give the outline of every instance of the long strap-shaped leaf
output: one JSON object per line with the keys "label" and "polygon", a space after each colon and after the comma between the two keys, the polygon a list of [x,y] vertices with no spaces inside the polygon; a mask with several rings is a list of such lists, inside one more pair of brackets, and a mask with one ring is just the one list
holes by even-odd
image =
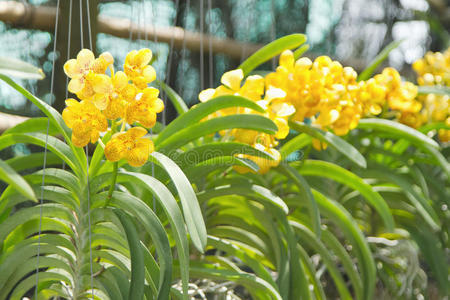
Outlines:
{"label": "long strap-shaped leaf", "polygon": [[179,197],[181,202],[186,223],[192,241],[194,245],[202,254],[206,246],[207,238],[206,228],[198,201],[194,191],[189,181],[177,164],[162,154],[154,151],[151,156],[155,158],[157,161],[165,170],[169,175],[178,192]]}
{"label": "long strap-shaped leaf", "polygon": [[86,158],[84,153],[82,149],[74,146],[71,141],[71,131],[66,125],[62,118],[61,114],[52,107],[43,101],[39,99],[32,94],[28,91],[16,83],[7,76],[0,74],[0,79],[4,81],[9,85],[15,89],[32,102],[48,117],[50,122],[57,128],[59,133],[62,134],[67,143],[69,144],[73,152],[76,156],[80,164],[82,170],[86,173]]}
{"label": "long strap-shaped leaf", "polygon": [[180,261],[181,275],[184,297],[188,300],[187,296],[189,276],[189,248],[186,229],[182,214],[174,197],[164,184],[152,177],[144,174],[129,172],[123,172],[123,171],[118,174],[117,182],[127,181],[131,181],[141,186],[155,195],[156,198],[164,210],[172,227],[177,245],[177,251]]}
{"label": "long strap-shaped leaf", "polygon": [[341,138],[329,132],[326,132],[320,129],[309,126],[302,123],[294,121],[290,121],[289,124],[291,128],[299,132],[304,132],[312,137],[317,139],[330,145],[353,162],[362,168],[366,168],[367,164],[365,159],[362,155],[357,149],[347,142]]}
{"label": "long strap-shaped leaf", "polygon": [[274,57],[280,54],[285,50],[289,49],[293,49],[297,47],[306,42],[306,37],[304,34],[300,34],[296,33],[298,34],[293,34],[282,37],[266,45],[257,51],[244,61],[238,68],[243,70],[245,76],[247,75],[253,70],[260,65]]}
{"label": "long strap-shaped leaf", "polygon": [[363,234],[349,212],[337,202],[327,198],[317,191],[313,189],[313,193],[316,200],[322,213],[338,225],[344,234],[352,243],[357,256],[363,279],[363,299],[369,300],[373,298],[376,280],[376,269],[374,260],[368,244],[363,235]]}
{"label": "long strap-shaped leaf", "polygon": [[335,164],[323,161],[311,160],[306,160],[301,166],[299,170],[301,174],[308,176],[319,176],[329,178],[348,186],[353,189],[358,190],[363,195],[370,205],[372,205],[381,217],[387,230],[392,231],[394,228],[394,220],[388,206],[383,198],[378,193],[374,191],[370,185],[364,182],[361,178],[349,171]]}
{"label": "long strap-shaped leaf", "polygon": [[2,160],[0,160],[0,180],[2,180],[14,187],[19,192],[30,200],[37,202],[36,196],[34,192],[28,183],[5,162]]}
{"label": "long strap-shaped leaf", "polygon": [[168,149],[175,149],[184,145],[200,137],[227,129],[239,128],[242,129],[249,129],[264,132],[270,134],[275,134],[278,129],[276,125],[269,119],[261,115],[249,114],[236,114],[238,115],[233,115],[218,117],[192,125],[175,133],[155,146],[157,150]]}
{"label": "long strap-shaped leaf", "polygon": [[263,112],[263,109],[257,104],[255,102],[243,97],[231,95],[227,95],[214,98],[204,103],[200,103],[173,121],[160,133],[154,144],[158,144],[172,135],[185,128],[191,124],[195,124],[207,116],[221,109],[232,107],[246,107],[254,110],[258,112]]}
{"label": "long strap-shaped leaf", "polygon": [[137,231],[130,217],[126,214],[120,210],[116,210],[114,211],[121,222],[126,234],[129,246],[130,251],[131,263],[131,270],[130,287],[128,297],[128,299],[142,299],[144,294],[144,284],[145,278],[144,257],[141,248],[140,241],[138,236]]}
{"label": "long strap-shaped leaf", "polygon": [[[169,298],[170,288],[172,280],[172,269],[173,261],[171,249],[167,235],[160,221],[153,211],[140,199],[128,193],[114,191],[110,204],[111,206],[116,207],[125,211],[136,217],[142,225],[146,231],[151,237],[158,254],[160,267],[160,273],[158,293],[158,300],[168,300]],[[101,207],[105,204],[108,192],[102,192],[92,197],[92,208]],[[136,180],[134,177],[127,177],[128,181],[130,179]]]}

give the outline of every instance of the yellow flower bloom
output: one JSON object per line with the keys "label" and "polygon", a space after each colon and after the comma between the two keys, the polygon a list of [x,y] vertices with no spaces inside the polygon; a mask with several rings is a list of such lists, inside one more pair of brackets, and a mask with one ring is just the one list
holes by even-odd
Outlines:
{"label": "yellow flower bloom", "polygon": [[136,98],[128,102],[125,119],[128,124],[132,124],[135,122],[139,122],[143,126],[149,128],[153,127],[156,122],[156,114],[160,112],[164,109],[164,104],[162,100],[158,98],[159,90],[150,87],[145,89],[140,93],[136,97]]}
{"label": "yellow flower bloom", "polygon": [[68,86],[68,90],[72,93],[77,94],[78,97],[83,100],[87,99],[92,96],[93,96],[94,92],[91,85],[91,75],[96,73],[100,74],[105,72],[108,66],[113,63],[113,57],[105,51],[97,60],[91,50],[86,49],[82,49],[78,54],[76,59],[71,59],[66,62],[64,66],[64,70],[67,76],[71,79]]}
{"label": "yellow flower bloom", "polygon": [[247,77],[243,85],[241,86],[242,81],[244,78],[243,70],[239,69],[229,71],[223,74],[221,81],[222,85],[215,89],[207,89],[199,93],[199,99],[201,102],[205,102],[212,98],[224,95],[238,95],[249,99],[254,101],[258,101],[264,93],[264,79],[258,75],[254,75]]}
{"label": "yellow flower bloom", "polygon": [[95,94],[92,98],[92,101],[99,110],[103,110],[108,119],[115,119],[125,116],[126,104],[134,98],[137,92],[135,87],[128,83],[128,78],[124,72],[120,71],[115,73],[112,77],[102,74],[95,74],[92,80],[92,84]]}
{"label": "yellow flower bloom", "polygon": [[63,110],[62,116],[68,127],[72,129],[72,141],[75,146],[80,147],[86,146],[89,142],[94,143],[99,139],[99,133],[107,130],[108,126],[106,118],[93,104],[88,101],[83,101],[79,102],[74,99],[67,99],[66,102],[67,107]]}
{"label": "yellow flower bloom", "polygon": [[146,130],[140,127],[133,127],[126,132],[116,133],[106,145],[104,152],[107,159],[113,162],[118,161],[125,158],[131,166],[138,167],[144,165],[147,160],[150,153],[154,151],[154,146],[152,140],[142,137],[147,134]]}
{"label": "yellow flower bloom", "polygon": [[125,60],[124,69],[125,74],[128,76],[139,89],[145,89],[148,83],[150,83],[156,79],[156,72],[154,68],[149,64],[152,57],[152,53],[150,49],[145,48],[138,51],[134,50],[128,53]]}

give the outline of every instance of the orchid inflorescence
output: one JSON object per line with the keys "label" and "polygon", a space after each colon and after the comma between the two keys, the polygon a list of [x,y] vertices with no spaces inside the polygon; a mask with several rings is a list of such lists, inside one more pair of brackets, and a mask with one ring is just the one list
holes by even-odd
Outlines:
{"label": "orchid inflorescence", "polygon": [[[357,81],[357,73],[352,67],[345,67],[326,56],[320,56],[313,61],[305,57],[295,60],[293,51],[287,50],[280,55],[279,64],[275,71],[264,76],[252,75],[244,79],[243,71],[239,69],[224,73],[221,79],[221,85],[215,89],[206,89],[199,94],[199,99],[202,103],[220,95],[238,95],[254,101],[265,111],[264,115],[272,120],[278,127],[278,132],[273,135],[245,129],[235,129],[221,134],[236,141],[251,145],[257,149],[269,152],[276,160],[269,160],[254,156],[241,154],[237,156],[253,160],[260,168],[259,173],[265,173],[272,167],[278,165],[282,156],[275,148],[280,140],[286,138],[289,132],[288,120],[306,122],[323,130],[330,131],[340,136],[345,135],[351,130],[357,127],[360,118],[367,116],[376,116],[394,119],[409,126],[418,127],[425,122],[424,116],[428,116],[428,121],[445,121],[449,126],[449,97],[437,95],[418,96],[418,87],[413,83],[402,80],[398,71],[393,68],[385,68],[382,72],[365,81]],[[450,85],[450,49],[444,54],[429,54],[414,64],[414,68],[419,74],[418,85]],[[210,116],[246,113],[257,113],[249,109],[230,108],[221,110]],[[450,141],[450,131],[441,129],[439,133],[442,141]],[[325,144],[313,138],[313,147],[319,150],[326,148]],[[248,172],[249,168],[237,167],[237,171]]]}
{"label": "orchid inflorescence", "polygon": [[[72,129],[72,141],[75,146],[80,147],[86,146],[90,142],[103,144],[100,138],[101,134],[109,131],[113,134],[104,147],[104,152],[107,159],[114,162],[124,159],[132,166],[142,166],[147,160],[149,155],[154,149],[153,142],[149,139],[144,137],[147,133],[146,128],[152,128],[156,123],[157,114],[164,109],[163,101],[158,98],[159,90],[147,85],[156,79],[156,73],[154,69],[149,63],[152,57],[152,51],[144,48],[138,51],[134,50],[128,53],[125,60],[124,71],[115,71],[113,66],[114,60],[111,54],[106,52],[95,58],[94,54],[88,49],[83,49],[78,53],[77,58],[68,60],[64,66],[65,73],[71,79],[67,89],[78,97],[80,101],[71,98],[66,100],[66,106],[62,115],[67,126]],[[127,130],[127,124],[131,126],[136,123],[140,125]],[[121,130],[116,132],[119,125]],[[105,73],[109,70],[110,74]]]}

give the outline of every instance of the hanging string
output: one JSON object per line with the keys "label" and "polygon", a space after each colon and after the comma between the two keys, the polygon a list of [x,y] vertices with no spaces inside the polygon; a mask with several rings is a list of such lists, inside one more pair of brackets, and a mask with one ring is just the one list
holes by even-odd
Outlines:
{"label": "hanging string", "polygon": [[129,32],[129,40],[128,38],[129,44],[128,42],[129,51],[133,50],[132,49],[132,34],[133,24],[132,19],[133,21],[134,8],[133,1],[130,0],[129,2],[130,4],[130,15]]}
{"label": "hanging string", "polygon": [[[169,86],[171,72],[173,53],[174,41],[174,37],[175,31],[174,31],[170,39],[170,45],[168,57],[168,61],[166,69],[166,73],[165,84]],[[174,28],[176,25],[177,16],[179,7],[179,0],[175,0],[175,17],[173,23]],[[163,125],[166,125],[166,110],[163,110],[162,115],[162,121]],[[164,93],[163,101],[164,103],[164,107],[168,107],[166,106],[167,100],[167,95],[168,94]]]}
{"label": "hanging string", "polygon": [[204,17],[203,13],[204,7],[204,0],[200,0],[200,86],[201,90],[204,90],[204,56],[203,42],[204,35],[203,37],[204,27]]}
{"label": "hanging string", "polygon": [[[42,176],[41,189],[39,211],[39,217],[38,240],[37,254],[36,269],[35,298],[36,300],[38,297],[39,271],[40,255],[41,237],[42,229],[43,207],[44,194],[45,178],[45,172],[47,161],[47,151],[49,132],[50,122],[48,117],[47,124],[44,151],[43,169]],[[55,26],[54,39],[52,63],[52,71],[50,87],[50,95],[53,96],[54,88],[54,74],[56,58],[56,47],[58,28],[59,23],[58,20],[59,18],[60,0],[57,0],[57,6],[55,20]]]}
{"label": "hanging string", "polygon": [[211,0],[208,0],[208,12],[209,32],[208,44],[209,48],[209,87],[212,88],[214,84],[213,79],[214,79],[213,72],[213,60],[212,41],[212,35],[213,37],[212,28],[212,5]]}
{"label": "hanging string", "polygon": [[[72,17],[72,4],[73,6],[72,0],[70,0],[69,5],[69,14],[68,31],[67,50],[67,60],[71,59],[70,58],[71,42],[71,35]],[[70,77],[66,76],[66,88],[65,97],[67,100],[68,96],[68,88],[69,78]]]}
{"label": "hanging string", "polygon": [[[275,5],[274,0],[271,0],[271,20],[272,18],[271,27],[271,39],[273,42],[276,38],[276,18]],[[275,70],[276,66],[276,58],[272,58],[272,69]]]}
{"label": "hanging string", "polygon": [[184,81],[184,77],[185,69],[187,69],[187,65],[185,57],[187,52],[186,47],[186,31],[187,21],[190,4],[190,0],[187,0],[185,6],[184,28],[183,34],[183,38],[181,54],[182,70],[182,72],[180,72],[180,79],[179,77],[180,87],[179,93],[183,98],[184,85],[185,85]]}
{"label": "hanging string", "polygon": [[[94,296],[93,273],[93,268],[92,249],[91,245],[92,245],[91,231],[90,200],[90,192],[89,169],[89,157],[88,146],[85,147],[86,159],[86,163],[87,169],[86,174],[87,186],[87,190],[88,220],[88,231],[89,247],[90,269],[90,276],[91,292],[92,300],[94,300]],[[81,47],[83,50],[84,46],[84,41],[83,43],[84,38],[83,29],[83,17],[82,0],[80,0],[80,25]],[[86,0],[87,12],[88,31],[90,48],[92,51],[92,40],[90,23],[89,4],[89,0]]]}

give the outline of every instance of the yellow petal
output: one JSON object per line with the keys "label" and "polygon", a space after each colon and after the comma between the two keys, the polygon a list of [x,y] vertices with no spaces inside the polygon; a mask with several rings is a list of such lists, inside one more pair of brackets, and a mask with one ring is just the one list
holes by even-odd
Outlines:
{"label": "yellow petal", "polygon": [[124,157],[126,148],[123,142],[116,137],[117,138],[112,138],[106,145],[104,151],[105,157],[110,161],[114,162],[119,160]]}
{"label": "yellow petal", "polygon": [[143,94],[141,99],[146,101],[157,98],[159,94],[159,90],[155,88],[151,87],[147,87],[149,88],[145,88],[142,92]]}
{"label": "yellow petal", "polygon": [[126,74],[122,71],[117,71],[112,79],[112,82],[115,89],[120,90],[122,90],[128,83],[128,78]]}
{"label": "yellow petal", "polygon": [[108,52],[106,52],[102,53],[99,57],[100,58],[106,63],[109,65],[114,63],[114,59],[112,55]]}
{"label": "yellow petal", "polygon": [[87,49],[83,49],[78,53],[77,58],[77,62],[80,68],[89,68],[95,59],[93,52]]}
{"label": "yellow petal", "polygon": [[228,87],[234,91],[236,91],[240,89],[240,84],[242,80],[244,77],[243,71],[241,69],[237,69],[235,70],[229,71],[223,74],[222,78],[221,79],[222,84],[226,85]]}
{"label": "yellow petal", "polygon": [[143,166],[148,159],[153,144],[149,139],[141,138],[136,143],[136,147],[126,152],[126,156],[125,157],[130,165],[136,167]]}
{"label": "yellow petal", "polygon": [[281,53],[279,61],[279,65],[284,67],[288,69],[288,70],[292,70],[294,66],[294,55],[292,51],[290,50],[286,50]]}
{"label": "yellow petal", "polygon": [[100,110],[105,110],[109,103],[109,98],[108,94],[95,94],[92,100],[96,108],[97,108]]}
{"label": "yellow petal", "polygon": [[68,89],[70,92],[75,94],[80,92],[83,89],[84,85],[82,79],[78,77],[74,77],[76,78],[71,79],[68,85]]}
{"label": "yellow petal", "polygon": [[86,146],[89,142],[89,137],[88,135],[80,137],[76,136],[75,137],[72,133],[72,143],[77,147],[82,147]]}
{"label": "yellow petal", "polygon": [[250,92],[258,98],[264,93],[264,78],[258,75],[253,75],[248,77],[247,77],[240,91],[240,94]]}
{"label": "yellow petal", "polygon": [[161,99],[157,98],[159,99],[155,99],[155,100],[152,104],[152,109],[155,113],[159,113],[163,111],[164,107],[164,103]]}
{"label": "yellow petal", "polygon": [[147,130],[141,127],[133,127],[126,132],[126,133],[129,138],[134,140],[143,136],[147,134]]}
{"label": "yellow petal", "polygon": [[275,99],[282,99],[286,97],[286,92],[283,90],[278,88],[270,87],[266,92],[265,99],[269,101],[271,101]]}
{"label": "yellow petal", "polygon": [[142,74],[145,79],[147,82],[148,83],[153,82],[156,78],[156,72],[154,68],[150,65],[148,65],[143,69],[143,73]]}
{"label": "yellow petal", "polygon": [[138,52],[137,50],[133,50],[131,51],[126,55],[125,62],[126,66],[128,64],[134,64],[134,61],[136,56]]}
{"label": "yellow petal", "polygon": [[135,57],[135,65],[142,68],[143,67],[147,65],[148,65],[151,60],[152,56],[152,52],[151,50],[147,48],[142,48],[144,49],[140,49]]}
{"label": "yellow petal", "polygon": [[200,92],[198,97],[199,97],[200,102],[205,102],[209,100],[214,97],[215,91],[217,90],[210,88],[205,90],[204,90]]}
{"label": "yellow petal", "polygon": [[113,89],[113,87],[111,79],[109,76],[102,74],[98,74],[92,73],[89,75],[89,79],[95,92],[96,93],[107,94],[112,93]]}
{"label": "yellow petal", "polygon": [[79,68],[76,60],[74,59],[69,59],[64,65],[64,71],[67,76],[71,78],[72,78],[80,74],[81,72],[80,68]]}

